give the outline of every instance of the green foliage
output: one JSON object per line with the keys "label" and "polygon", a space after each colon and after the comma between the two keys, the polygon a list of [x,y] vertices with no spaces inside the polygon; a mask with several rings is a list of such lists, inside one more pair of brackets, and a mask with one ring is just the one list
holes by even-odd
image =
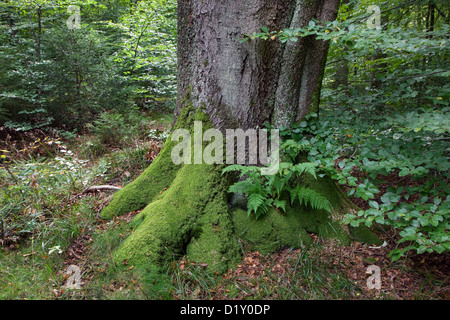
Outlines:
{"label": "green foliage", "polygon": [[88,129],[97,136],[100,144],[111,146],[117,146],[123,138],[125,131],[125,123],[123,115],[118,113],[102,113],[98,119],[94,120],[92,124],[88,125]]}
{"label": "green foliage", "polygon": [[[334,110],[322,111],[320,121],[308,121],[293,127],[287,134],[302,136],[301,144],[310,145],[307,159],[321,170],[318,176],[327,175],[347,189],[350,197],[361,198],[369,204],[369,209],[360,211],[355,214],[348,214],[344,221],[356,227],[362,224],[370,227],[374,224],[395,228],[400,234],[399,247],[390,254],[393,259],[398,259],[411,249],[418,253],[450,251],[450,240],[448,233],[450,216],[448,208],[450,199],[447,182],[450,165],[447,155],[447,143],[449,128],[446,120],[449,116],[447,107],[441,111],[423,110],[408,113],[404,116],[387,117],[383,115],[379,116],[374,112],[368,118],[367,111],[341,110],[340,117],[336,117]],[[388,188],[381,195],[379,186],[388,178],[399,180],[397,186]],[[443,117],[438,121],[434,121],[435,117]]]}
{"label": "green foliage", "polygon": [[[308,160],[318,166],[322,172],[347,188],[349,196],[362,199],[369,204],[369,209],[360,211],[355,215],[348,215],[345,221],[353,226],[375,224],[395,228],[400,236],[399,247],[390,253],[393,259],[398,259],[411,249],[419,253],[449,251],[448,223],[449,219],[448,172],[450,165],[448,160],[449,110],[450,87],[448,83],[449,69],[448,20],[442,12],[448,12],[448,1],[423,1],[413,2],[395,1],[385,2],[368,0],[344,2],[337,20],[332,22],[312,21],[300,28],[273,31],[264,26],[259,33],[244,36],[243,41],[259,39],[286,42],[310,36],[329,41],[330,47],[323,85],[321,122],[306,120],[288,129],[287,136],[296,136],[305,145],[309,144]],[[367,10],[369,5],[379,5],[381,12],[381,23],[379,28],[370,28],[367,22],[371,15]],[[381,192],[379,187],[385,179],[398,179],[398,185]]]}
{"label": "green foliage", "polygon": [[[244,36],[243,41],[258,39],[269,40],[278,40],[282,42],[297,41],[299,37],[313,37],[329,41],[330,47],[326,68],[322,96],[322,103],[335,106],[349,105],[355,108],[375,108],[379,111],[388,108],[395,110],[413,110],[418,107],[442,108],[449,105],[450,87],[448,83],[449,69],[449,55],[448,36],[450,28],[447,19],[442,19],[441,13],[449,6],[447,1],[433,1],[434,8],[427,3],[381,3],[377,1],[361,1],[357,4],[352,1],[344,7],[338,20],[330,22],[311,21],[306,25],[299,28],[270,31],[266,26],[260,32]],[[367,23],[368,16],[367,7],[372,4],[381,6],[381,28],[370,28]],[[436,16],[431,21],[431,14]]]}
{"label": "green foliage", "polygon": [[[247,211],[249,216],[253,212],[258,218],[268,212],[268,208],[274,207],[286,213],[286,206],[289,200],[291,205],[298,204],[312,207],[317,210],[325,210],[331,213],[331,206],[329,201],[321,194],[305,185],[301,186],[302,174],[308,174],[317,179],[316,171],[317,165],[313,163],[303,162],[298,163],[294,162],[281,162],[278,173],[271,175],[261,175],[261,168],[256,166],[231,165],[223,169],[223,173],[234,171],[239,171],[241,180],[230,186],[229,192],[247,195]],[[306,145],[298,143],[294,140],[288,140],[281,145],[281,150],[286,153],[286,158],[294,161],[305,148]]]}
{"label": "green foliage", "polygon": [[[1,232],[3,239],[8,239],[14,243],[18,243],[30,238],[41,246],[40,250],[45,254],[52,247],[56,245],[63,247],[67,246],[69,240],[78,234],[82,226],[76,217],[78,206],[74,207],[63,215],[59,214],[61,206],[64,204],[71,192],[80,191],[100,175],[100,171],[85,172],[86,160],[79,159],[63,144],[58,141],[48,140],[58,145],[58,155],[53,159],[38,158],[28,162],[17,161],[13,164],[4,164],[7,166],[0,169],[0,177],[4,184],[0,197],[0,219],[3,223]],[[2,160],[8,161],[8,158]]]}
{"label": "green foliage", "polygon": [[86,0],[77,2],[81,9],[81,29],[70,30],[65,23],[69,16],[67,9],[71,2],[60,0],[44,1],[8,1],[0,3],[0,67],[3,71],[0,75],[0,119],[7,127],[21,131],[51,126],[66,130],[81,129],[94,118],[104,111],[113,111],[125,114],[133,104],[146,108],[157,107],[173,108],[176,91],[176,2],[172,0],[158,1],[122,1]]}

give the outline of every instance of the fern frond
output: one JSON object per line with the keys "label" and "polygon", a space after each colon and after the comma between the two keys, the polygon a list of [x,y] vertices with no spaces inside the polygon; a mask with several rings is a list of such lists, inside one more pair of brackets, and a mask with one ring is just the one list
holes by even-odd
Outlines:
{"label": "fern frond", "polygon": [[260,168],[256,166],[252,166],[236,165],[231,165],[226,167],[222,170],[222,174],[233,171],[240,171],[242,176],[243,175],[253,172],[260,172],[261,168]]}
{"label": "fern frond", "polygon": [[317,165],[316,163],[306,162],[304,163],[300,163],[294,166],[293,167],[293,168],[297,174],[299,176],[306,172],[307,173],[311,175],[316,179],[317,179],[316,172]]}
{"label": "fern frond", "polygon": [[249,215],[251,212],[255,212],[259,217],[258,213],[261,213],[261,210],[267,212],[268,208],[265,202],[268,198],[266,196],[260,193],[253,193],[248,196],[247,204],[248,212]]}
{"label": "fern frond", "polygon": [[299,151],[307,151],[311,149],[311,145],[309,141],[298,141],[290,139],[281,144],[281,149],[284,150],[294,150],[298,152]]}
{"label": "fern frond", "polygon": [[300,205],[310,206],[312,209],[319,210],[325,210],[331,213],[331,205],[328,199],[316,191],[312,189],[305,186],[301,187],[301,189],[298,185],[295,189],[290,189],[291,200],[291,204],[293,204],[297,198]]}
{"label": "fern frond", "polygon": [[279,209],[282,209],[284,213],[285,211],[286,213],[286,203],[288,203],[284,200],[282,200],[274,199],[273,202],[273,206]]}
{"label": "fern frond", "polygon": [[274,199],[268,198],[267,197],[263,204],[259,207],[257,211],[255,212],[256,218],[257,219],[261,216],[266,214],[271,206],[272,206],[273,200]]}
{"label": "fern frond", "polygon": [[285,186],[288,182],[290,177],[286,177],[285,175],[276,174],[276,175],[267,176],[266,178],[267,182],[266,183],[268,192],[274,197],[278,199],[281,195],[282,191],[283,191]]}
{"label": "fern frond", "polygon": [[251,181],[247,180],[242,180],[244,181],[239,181],[234,184],[230,186],[228,192],[232,193],[236,193],[245,194],[252,188],[253,184]]}

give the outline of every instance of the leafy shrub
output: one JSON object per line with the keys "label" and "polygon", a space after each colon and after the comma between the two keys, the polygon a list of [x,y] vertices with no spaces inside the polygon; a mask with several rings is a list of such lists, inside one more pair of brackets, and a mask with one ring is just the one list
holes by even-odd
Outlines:
{"label": "leafy shrub", "polygon": [[[398,248],[389,253],[394,260],[403,256],[410,250],[414,250],[419,254],[425,252],[436,252],[441,253],[450,250],[450,239],[448,235],[450,216],[448,208],[450,199],[448,183],[450,163],[447,156],[447,146],[446,141],[449,131],[448,120],[428,121],[438,115],[448,119],[448,108],[441,111],[424,110],[408,113],[404,116],[388,117],[374,113],[368,116],[366,110],[359,112],[341,110],[340,117],[335,117],[335,111],[331,110],[322,112],[320,122],[313,121],[303,122],[288,133],[302,136],[303,143],[310,143],[308,160],[316,165],[326,174],[347,189],[350,197],[363,199],[369,207],[354,214],[348,214],[344,221],[354,226],[364,224],[369,227],[375,224],[396,229],[399,233]],[[380,186],[388,176],[397,180],[397,185],[380,192]],[[411,185],[401,183],[409,180],[418,182]]]}

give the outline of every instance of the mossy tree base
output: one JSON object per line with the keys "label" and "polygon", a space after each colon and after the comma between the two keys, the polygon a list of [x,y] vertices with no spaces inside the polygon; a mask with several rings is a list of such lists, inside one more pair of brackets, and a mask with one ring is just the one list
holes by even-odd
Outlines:
{"label": "mossy tree base", "polygon": [[120,262],[126,260],[128,264],[141,265],[160,265],[186,254],[193,260],[207,263],[211,270],[222,272],[239,259],[240,255],[239,244],[233,234],[233,225],[228,209],[225,179],[221,174],[220,167],[205,165],[185,165],[178,172],[170,188],[156,198],[140,213],[131,221],[131,226],[134,230],[131,236],[127,238],[115,254],[115,258]]}
{"label": "mossy tree base", "polygon": [[108,206],[102,211],[101,216],[104,219],[110,219],[116,216],[142,209],[166,188],[168,188],[174,179],[180,166],[176,165],[171,161],[170,154],[172,142],[168,141],[162,151],[150,166],[135,180],[122,189],[115,193],[113,198]]}
{"label": "mossy tree base", "polygon": [[[357,235],[357,240],[378,244],[379,240],[367,229],[359,228],[356,232],[341,224],[339,218],[351,210],[351,204],[331,180],[326,179],[303,181],[328,198],[333,206],[333,215],[323,211],[316,211],[303,206],[287,207],[287,213],[281,213],[273,209],[257,221],[253,216],[248,217],[247,211],[242,208],[230,208],[228,201],[231,195],[227,192],[229,185],[229,179],[221,174],[222,166],[206,165],[185,165],[173,171],[174,179],[167,176],[165,182],[172,180],[167,190],[160,194],[163,185],[153,182],[153,172],[159,179],[162,174],[158,171],[163,165],[160,161],[169,161],[164,153],[172,147],[168,143],[160,156],[131,186],[123,189],[120,194],[116,194],[110,206],[103,211],[104,217],[136,210],[146,201],[150,202],[133,220],[129,226],[135,231],[126,239],[115,253],[115,259],[119,265],[126,261],[128,265],[157,267],[185,255],[191,260],[206,263],[209,270],[222,273],[240,260],[243,247],[263,253],[274,252],[286,246],[296,248],[310,241],[309,233],[316,233],[325,238],[336,238],[347,244]],[[144,190],[147,186],[152,186],[152,190]]]}
{"label": "mossy tree base", "polygon": [[[223,165],[193,164],[175,165],[170,157],[175,143],[169,138],[161,152],[152,164],[137,179],[115,194],[111,202],[103,211],[101,215],[105,219],[129,212],[144,209],[130,222],[133,232],[121,245],[115,253],[115,259],[120,266],[125,260],[128,265],[150,268],[158,268],[186,254],[190,260],[206,263],[210,271],[222,273],[240,260],[243,247],[266,253],[276,251],[283,247],[298,247],[309,240],[308,233],[316,233],[325,238],[336,238],[348,244],[354,235],[358,235],[358,240],[364,240],[371,243],[378,243],[378,239],[368,230],[361,228],[354,232],[340,222],[341,218],[354,207],[331,179],[323,178],[316,180],[312,176],[303,178],[300,183],[320,193],[330,201],[332,208],[332,215],[325,211],[318,211],[302,206],[288,206],[285,215],[271,209],[263,218],[255,220],[253,216],[248,217],[246,208],[232,207],[227,200],[232,198],[228,192],[231,180],[228,176],[222,175]],[[208,116],[203,112],[189,108],[183,108],[175,128],[192,128],[195,120],[204,122],[203,131],[210,127]]]}
{"label": "mossy tree base", "polygon": [[322,210],[315,210],[304,206],[286,205],[286,213],[273,209],[257,220],[252,216],[248,217],[247,211],[240,208],[233,209],[232,214],[233,223],[235,227],[236,236],[245,244],[247,250],[258,251],[263,254],[277,251],[284,247],[298,248],[303,244],[308,244],[311,240],[310,234],[316,234],[325,239],[333,238],[339,240],[342,244],[347,245],[354,240],[375,244],[382,244],[376,235],[367,228],[363,226],[355,228],[342,224],[342,217],[355,207],[330,178],[315,179],[311,177],[304,179],[302,183],[324,195],[330,201],[332,208],[332,214]]}

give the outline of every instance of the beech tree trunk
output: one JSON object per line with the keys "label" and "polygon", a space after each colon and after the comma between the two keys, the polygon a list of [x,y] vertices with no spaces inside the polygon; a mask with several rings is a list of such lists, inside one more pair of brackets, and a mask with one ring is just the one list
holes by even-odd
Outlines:
{"label": "beech tree trunk", "polygon": [[[183,0],[178,2],[178,95],[174,128],[192,129],[193,119],[202,120],[220,130],[240,128],[244,130],[264,126],[267,122],[277,126],[287,126],[302,119],[307,113],[317,109],[328,44],[313,37],[307,37],[283,44],[277,40],[257,40],[241,43],[240,39],[246,34],[258,32],[263,25],[274,31],[306,26],[311,19],[322,21],[335,19],[340,0]],[[201,164],[174,164],[170,155],[175,143],[169,138],[160,154],[140,177],[117,192],[110,203],[101,213],[104,219],[144,208],[131,223],[132,234],[124,241],[115,253],[116,261],[136,265],[155,266],[181,255],[188,255],[191,260],[206,262],[211,270],[222,272],[239,260],[243,247],[266,252],[277,250],[284,246],[295,247],[308,240],[307,232],[338,233],[349,240],[348,232],[341,233],[334,212],[348,213],[351,205],[331,180],[322,179],[307,181],[308,185],[329,198],[333,209],[333,214],[308,208],[289,208],[284,215],[273,209],[257,221],[244,210],[231,204],[228,189],[230,182],[227,177],[222,175],[220,166]]]}
{"label": "beech tree trunk", "polygon": [[336,18],[339,0],[269,0],[215,1],[188,0],[179,2],[178,13],[178,54],[179,72],[177,114],[188,104],[196,108],[203,107],[217,129],[238,127],[243,129],[260,127],[269,122],[277,126],[286,126],[301,119],[312,109],[318,108],[321,83],[329,43],[310,37],[301,38],[296,42],[289,42],[284,44],[277,40],[255,40],[243,43],[239,41],[244,35],[259,32],[261,27],[266,26],[271,31],[278,31],[287,28],[305,27],[313,18],[322,21],[331,21]]}

